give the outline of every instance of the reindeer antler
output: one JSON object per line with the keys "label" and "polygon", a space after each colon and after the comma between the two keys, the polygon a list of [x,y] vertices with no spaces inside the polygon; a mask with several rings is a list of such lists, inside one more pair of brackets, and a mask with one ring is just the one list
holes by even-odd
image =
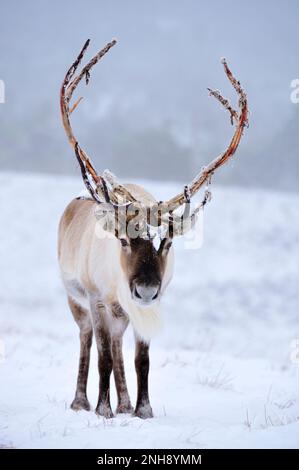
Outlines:
{"label": "reindeer antler", "polygon": [[[70,102],[73,94],[78,85],[85,76],[86,84],[89,83],[91,69],[117,42],[115,39],[110,42],[93,57],[82,69],[76,77],[75,74],[79,66],[90,43],[88,38],[76,59],[67,72],[61,87],[60,96],[60,105],[63,125],[69,141],[73,148],[81,169],[82,177],[86,187],[94,200],[99,203],[103,202],[103,196],[105,201],[118,206],[117,197],[113,192],[108,189],[104,176],[99,175],[92,164],[90,159],[84,150],[80,146],[73,132],[70,122],[70,115],[75,110],[82,99],[81,96],[70,109]],[[126,196],[129,201],[135,201],[134,197],[126,190]]]}
{"label": "reindeer antler", "polygon": [[[222,58],[222,62],[226,75],[235,89],[239,97],[239,113],[235,110],[232,107],[227,99],[223,98],[219,91],[208,89],[211,96],[213,96],[230,112],[232,125],[236,121],[236,129],[228,147],[222,154],[217,157],[201,170],[201,172],[196,176],[188,187],[190,196],[191,199],[218,168],[228,161],[231,156],[236,152],[242,136],[244,128],[248,126],[248,113],[247,98],[245,93],[241,86],[240,82],[235,79],[227,64],[226,60]],[[169,205],[174,209],[185,203],[185,195],[183,191],[166,202]]]}
{"label": "reindeer antler", "polygon": [[[227,76],[237,93],[239,98],[238,102],[239,112],[234,109],[228,100],[223,97],[219,91],[208,88],[209,94],[214,97],[230,112],[231,124],[236,126],[234,134],[227,149],[221,154],[213,160],[205,167],[201,171],[193,180],[190,185],[185,186],[184,191],[175,196],[169,200],[164,202],[163,206],[168,208],[172,213],[169,219],[173,225],[174,235],[182,235],[194,225],[198,211],[210,200],[211,195],[207,187],[203,201],[190,213],[190,200],[199,190],[205,183],[209,186],[213,175],[216,170],[229,160],[236,151],[240,142],[245,127],[248,127],[248,112],[247,97],[245,92],[241,86],[240,82],[236,80],[228,66],[226,60],[222,59],[222,63]],[[189,207],[187,214],[185,209],[183,216],[173,215],[173,211],[185,204]]]}

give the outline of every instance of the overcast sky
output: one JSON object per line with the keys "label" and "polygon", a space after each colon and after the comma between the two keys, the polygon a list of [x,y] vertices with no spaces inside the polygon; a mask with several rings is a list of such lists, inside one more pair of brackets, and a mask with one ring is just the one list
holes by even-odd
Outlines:
{"label": "overcast sky", "polygon": [[299,4],[297,0],[236,1],[232,0],[187,1],[115,1],[110,3],[97,0],[78,1],[29,0],[25,2],[0,0],[1,10],[0,47],[0,77],[6,84],[6,103],[0,105],[1,132],[0,168],[17,170],[62,172],[77,171],[76,164],[61,127],[58,104],[60,86],[64,73],[87,38],[92,38],[90,56],[114,36],[120,42],[94,70],[89,87],[79,90],[86,97],[74,119],[74,125],[80,141],[92,156],[99,170],[107,166],[124,177],[133,176],[179,179],[189,177],[204,164],[224,149],[232,133],[227,114],[207,95],[207,86],[218,88],[233,100],[235,96],[224,75],[219,59],[224,56],[248,93],[250,109],[250,127],[243,139],[235,162],[221,172],[219,182],[238,184],[270,185],[275,187],[296,189],[299,176],[299,106],[290,101],[291,81],[299,76],[299,43],[298,30]]}

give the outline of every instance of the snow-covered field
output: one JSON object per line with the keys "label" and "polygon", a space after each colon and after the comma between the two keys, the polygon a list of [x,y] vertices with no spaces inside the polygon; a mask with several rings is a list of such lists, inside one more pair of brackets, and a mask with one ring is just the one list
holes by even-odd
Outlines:
{"label": "snow-covered field", "polygon": [[[239,189],[213,188],[213,200],[205,211],[203,247],[199,250],[185,250],[182,240],[176,240],[176,273],[164,299],[165,329],[152,341],[151,354],[150,393],[155,419],[145,421],[124,414],[111,420],[100,419],[92,412],[74,412],[68,408],[75,392],[79,345],[77,328],[68,309],[56,262],[56,233],[59,217],[66,203],[82,189],[81,180],[71,178],[2,174],[0,178],[0,208],[1,220],[0,243],[0,347],[5,347],[5,355],[0,364],[0,447],[35,448],[122,448],[171,448],[299,447],[299,365],[290,357],[297,358],[293,343],[299,336],[299,195]],[[125,357],[128,382],[133,402],[136,394],[132,331],[127,331],[125,345]],[[96,404],[98,379],[94,346],[88,390],[91,403]],[[147,184],[160,199],[180,189],[177,185]],[[115,394],[113,390],[112,401],[115,406]]]}

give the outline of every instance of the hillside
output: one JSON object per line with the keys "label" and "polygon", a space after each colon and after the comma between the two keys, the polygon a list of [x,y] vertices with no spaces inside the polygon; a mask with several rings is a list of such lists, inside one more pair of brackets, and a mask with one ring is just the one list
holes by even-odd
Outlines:
{"label": "hillside", "polygon": [[[30,448],[35,447],[101,448],[124,447],[212,448],[239,447],[299,447],[299,365],[291,362],[292,342],[299,337],[298,317],[299,196],[292,194],[214,187],[212,201],[205,211],[203,247],[198,250],[185,250],[183,240],[176,240],[176,272],[163,303],[165,326],[163,332],[151,344],[150,392],[155,419],[145,421],[126,415],[107,421],[99,418],[92,412],[73,413],[69,408],[75,389],[79,343],[77,328],[68,309],[56,262],[56,233],[59,217],[68,201],[82,189],[80,179],[0,173],[0,210],[1,216],[0,251],[1,278],[0,287],[0,339],[5,348],[5,357],[0,366],[0,447]],[[133,334],[128,330],[125,343],[125,359],[129,389],[134,402],[136,388],[133,361]],[[89,395],[92,405],[96,404],[98,379],[94,348],[89,385]],[[159,185],[146,181],[147,186],[160,199],[180,189],[177,184]],[[115,393],[111,399],[115,407]]]}

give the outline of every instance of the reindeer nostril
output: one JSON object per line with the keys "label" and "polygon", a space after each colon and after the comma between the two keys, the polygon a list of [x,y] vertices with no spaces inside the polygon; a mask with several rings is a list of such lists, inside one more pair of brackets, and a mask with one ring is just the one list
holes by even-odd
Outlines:
{"label": "reindeer nostril", "polygon": [[157,286],[152,286],[140,285],[136,284],[134,290],[134,294],[136,298],[141,299],[142,299],[143,302],[148,303],[158,298],[159,291],[159,287]]}
{"label": "reindeer nostril", "polygon": [[140,299],[143,297],[139,294],[137,287],[135,285],[134,292],[135,296]]}

